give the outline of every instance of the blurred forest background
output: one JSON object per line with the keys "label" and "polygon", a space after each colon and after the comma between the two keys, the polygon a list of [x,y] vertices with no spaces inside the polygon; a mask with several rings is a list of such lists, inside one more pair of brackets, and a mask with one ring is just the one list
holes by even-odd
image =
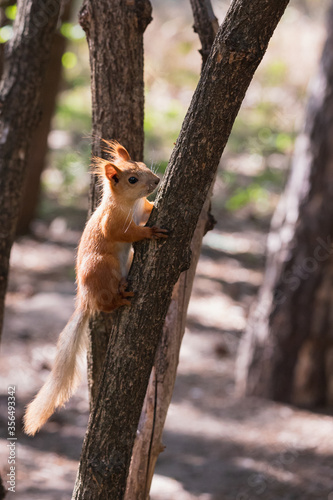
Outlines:
{"label": "blurred forest background", "polygon": [[[152,500],[178,500],[333,499],[333,468],[332,464],[333,420],[326,409],[317,413],[255,398],[238,398],[235,389],[235,363],[238,345],[246,326],[247,315],[262,281],[265,262],[265,245],[271,218],[287,179],[296,138],[303,125],[308,85],[317,68],[325,35],[324,19],[328,1],[294,0],[288,8],[248,91],[221,162],[212,202],[217,225],[205,238],[190,306],[175,391],[164,434],[166,449],[159,458],[151,494]],[[35,195],[31,195],[38,183],[39,172],[32,173],[19,224],[19,233],[12,252],[1,366],[1,425],[6,426],[7,385],[17,385],[18,417],[22,417],[24,407],[45,379],[51,366],[58,334],[74,308],[75,280],[74,263],[76,247],[87,216],[88,203],[91,130],[90,77],[87,43],[76,18],[81,2],[73,1],[60,30],[45,90],[45,119],[33,142],[31,163],[38,170],[43,165],[39,201],[33,217]],[[192,30],[192,14],[188,0],[153,0],[153,20],[145,33],[145,72],[146,94],[145,127],[145,162],[162,176],[200,74],[201,61],[198,36]],[[65,409],[57,413],[34,439],[19,434],[17,498],[27,500],[64,500],[70,498],[88,415],[87,387],[83,384]],[[10,38],[17,5],[7,2],[1,13],[0,43],[4,43]],[[214,11],[221,23],[229,3],[218,0],[213,2]],[[7,449],[1,446],[1,473],[6,474]],[[61,62],[61,76],[58,93],[55,85]],[[43,137],[52,114],[52,120],[46,143]],[[47,145],[44,158],[43,142]],[[52,101],[56,97],[54,114]]]}

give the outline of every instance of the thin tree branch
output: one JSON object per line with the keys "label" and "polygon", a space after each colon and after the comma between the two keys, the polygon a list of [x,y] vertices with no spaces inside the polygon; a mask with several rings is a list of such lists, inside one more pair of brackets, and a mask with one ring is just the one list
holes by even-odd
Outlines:
{"label": "thin tree branch", "polygon": [[190,0],[194,19],[194,31],[198,34],[202,47],[199,51],[202,57],[202,66],[204,66],[207,60],[216,35],[219,27],[218,21],[214,13],[210,0]]}

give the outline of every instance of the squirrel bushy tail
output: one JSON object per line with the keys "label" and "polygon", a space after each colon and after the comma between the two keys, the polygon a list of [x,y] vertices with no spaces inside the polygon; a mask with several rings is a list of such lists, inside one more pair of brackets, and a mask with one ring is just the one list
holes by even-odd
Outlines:
{"label": "squirrel bushy tail", "polygon": [[89,312],[77,308],[62,332],[60,334],[57,346],[57,352],[53,368],[45,383],[34,399],[28,406],[24,418],[24,429],[27,434],[34,435],[44,424],[53,413],[57,407],[62,406],[70,397],[78,385],[80,378],[80,359],[86,348],[87,334],[87,329],[89,317]]}

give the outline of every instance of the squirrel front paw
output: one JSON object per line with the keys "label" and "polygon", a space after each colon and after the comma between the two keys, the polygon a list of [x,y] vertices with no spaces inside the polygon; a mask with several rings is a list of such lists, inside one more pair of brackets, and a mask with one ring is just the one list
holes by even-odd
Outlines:
{"label": "squirrel front paw", "polygon": [[134,297],[134,292],[130,292],[126,290],[128,286],[128,282],[127,282],[126,278],[121,278],[120,282],[119,283],[119,287],[118,289],[119,293],[122,298]]}
{"label": "squirrel front paw", "polygon": [[167,238],[168,236],[168,231],[167,229],[163,229],[156,226],[152,226],[154,227],[150,227],[151,233],[150,238],[153,239]]}

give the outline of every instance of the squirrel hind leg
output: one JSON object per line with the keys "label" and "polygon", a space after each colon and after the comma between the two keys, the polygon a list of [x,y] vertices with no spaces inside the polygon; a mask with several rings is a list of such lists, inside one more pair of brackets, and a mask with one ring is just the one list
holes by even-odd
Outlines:
{"label": "squirrel hind leg", "polygon": [[130,306],[131,304],[129,299],[134,296],[134,292],[130,291],[127,291],[128,284],[127,279],[123,277],[119,280],[110,280],[107,287],[105,286],[98,294],[95,298],[96,302],[96,309],[102,312],[109,313],[122,306]]}
{"label": "squirrel hind leg", "polygon": [[[131,297],[134,295],[133,292],[125,292],[126,296],[119,295],[116,297],[111,301],[109,303],[102,301],[97,302],[97,310],[101,312],[110,313],[116,309],[117,309],[122,306],[130,306],[131,302],[127,299],[124,297]],[[126,294],[129,293],[129,295]]]}
{"label": "squirrel hind leg", "polygon": [[122,291],[110,297],[109,300],[105,300],[105,298],[101,298],[96,302],[97,310],[102,312],[109,313],[122,306],[130,306],[131,304],[129,298],[133,297],[135,293],[131,292]]}

